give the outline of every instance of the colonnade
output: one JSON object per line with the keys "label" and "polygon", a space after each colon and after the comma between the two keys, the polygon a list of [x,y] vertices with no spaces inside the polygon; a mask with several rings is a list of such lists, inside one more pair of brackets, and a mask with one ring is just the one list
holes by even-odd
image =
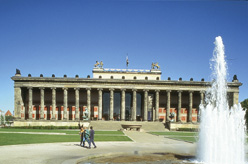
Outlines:
{"label": "colonnade", "polygon": [[[74,88],[75,92],[75,113],[72,120],[80,120],[79,94],[80,90],[86,90],[87,96],[87,109],[91,109],[91,94],[92,90],[98,90],[98,111],[97,120],[102,120],[103,104],[103,90],[105,91],[107,90],[110,94],[109,101],[110,99],[109,116],[110,120],[113,120],[114,106],[114,94],[116,90],[121,92],[121,96],[120,119],[125,121],[125,111],[126,105],[125,96],[127,89],[116,89],[112,88],[108,89],[98,88]],[[133,96],[132,97],[131,120],[136,122],[137,92],[143,92],[143,121],[148,121],[148,93],[152,93],[155,95],[154,112],[154,117],[153,121],[159,121],[160,117],[159,114],[160,104],[159,99],[160,101],[160,92],[166,92],[166,104],[165,109],[171,109],[171,94],[172,90],[147,90],[149,89],[142,90],[134,89],[131,90]],[[194,91],[184,91],[180,90],[177,91],[178,95],[177,114],[177,121],[181,122],[182,95],[182,92],[188,92],[189,96],[188,105],[187,113],[188,111],[187,121],[192,123],[193,95]],[[63,92],[63,111],[61,111],[61,120],[68,120],[68,88],[62,88]],[[35,119],[32,117],[33,111],[33,88],[28,86],[28,119]],[[51,117],[52,120],[58,120],[58,116],[56,116],[56,88],[51,86],[52,93],[52,97]],[[45,88],[40,86],[40,109],[39,113],[40,115],[39,119],[42,120],[44,119],[44,95]],[[168,121],[170,120],[170,110],[166,110],[165,116],[165,120]],[[204,101],[204,91],[200,91],[200,102],[203,103]],[[91,111],[92,110],[88,110],[89,119],[91,119]],[[21,109],[19,105],[17,114]],[[14,94],[21,94],[19,91]]]}

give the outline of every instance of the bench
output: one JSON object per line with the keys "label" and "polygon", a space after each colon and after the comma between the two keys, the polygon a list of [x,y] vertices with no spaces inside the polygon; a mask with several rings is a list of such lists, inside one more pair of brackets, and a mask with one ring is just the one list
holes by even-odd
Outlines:
{"label": "bench", "polygon": [[140,131],[140,129],[142,126],[143,125],[139,125],[125,124],[121,124],[122,128],[126,130],[128,130],[128,127],[130,131],[131,130],[136,129],[136,131]]}

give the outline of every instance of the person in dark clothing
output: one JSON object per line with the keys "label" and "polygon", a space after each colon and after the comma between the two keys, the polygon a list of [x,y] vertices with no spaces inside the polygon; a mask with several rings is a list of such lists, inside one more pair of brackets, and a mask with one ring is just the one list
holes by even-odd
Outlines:
{"label": "person in dark clothing", "polygon": [[95,149],[96,147],[96,146],[94,142],[94,133],[95,133],[92,126],[90,128],[90,136],[89,149],[91,148],[91,142],[94,146]]}

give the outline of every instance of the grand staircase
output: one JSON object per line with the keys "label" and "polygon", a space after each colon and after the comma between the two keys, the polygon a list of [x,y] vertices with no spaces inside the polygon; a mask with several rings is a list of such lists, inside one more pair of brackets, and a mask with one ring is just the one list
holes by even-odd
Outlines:
{"label": "grand staircase", "polygon": [[131,121],[91,121],[90,124],[91,127],[92,125],[95,130],[102,130],[107,131],[105,130],[113,131],[120,130],[122,129],[121,124],[139,125],[142,125],[141,130],[147,132],[154,132],[163,131],[167,131],[169,130],[165,128],[164,123],[160,122],[149,122]]}

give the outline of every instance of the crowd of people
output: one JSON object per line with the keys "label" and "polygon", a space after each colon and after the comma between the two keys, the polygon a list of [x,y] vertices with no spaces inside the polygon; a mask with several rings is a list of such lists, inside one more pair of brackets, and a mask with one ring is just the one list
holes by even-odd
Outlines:
{"label": "crowd of people", "polygon": [[[91,149],[91,142],[93,145],[95,149],[96,147],[96,146],[94,142],[94,135],[95,133],[92,126],[91,126],[89,131],[87,127],[83,127],[83,125],[79,128],[81,128],[79,133],[81,140],[80,144],[82,147],[86,147],[86,148]],[[87,148],[85,144],[85,141],[87,141],[88,145],[88,146]]]}

